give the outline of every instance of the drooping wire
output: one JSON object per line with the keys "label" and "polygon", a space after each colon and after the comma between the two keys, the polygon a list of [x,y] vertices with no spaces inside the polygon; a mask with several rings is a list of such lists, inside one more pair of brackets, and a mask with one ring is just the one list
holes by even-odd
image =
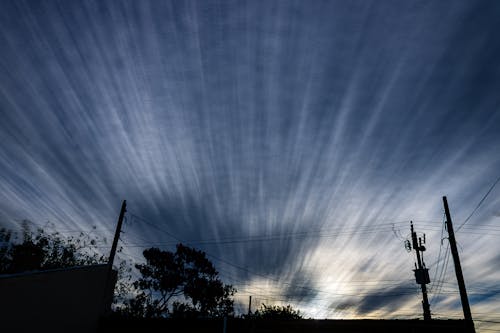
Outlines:
{"label": "drooping wire", "polygon": [[[284,284],[296,289],[296,288],[300,289],[307,290],[314,292],[328,295],[358,297],[366,296],[368,295],[378,297],[391,297],[405,295],[410,295],[414,294],[414,291],[407,291],[390,293],[386,293],[382,292],[378,294],[370,293],[372,292],[360,293],[337,293],[329,292],[318,289],[286,282],[279,279],[274,278],[264,274],[260,274],[247,269],[247,268],[239,266],[228,261],[213,255],[205,251],[206,255],[217,261],[221,262],[225,264],[246,272],[250,274],[255,276],[259,276],[270,280],[280,284]],[[186,244],[192,246],[188,240],[187,242],[179,238],[163,228],[159,227],[155,223],[150,222],[145,219],[134,214],[130,213],[131,216],[143,222],[168,235],[178,241]]]}
{"label": "drooping wire", "polygon": [[449,244],[448,242],[445,252],[445,257],[443,263],[443,267],[441,271],[440,276],[438,280],[437,289],[433,296],[432,301],[438,297],[442,292],[442,290],[446,276],[449,259],[449,255],[450,253],[449,248]]}
{"label": "drooping wire", "polygon": [[[444,226],[445,220],[445,215],[443,212],[443,218],[441,231],[439,252],[438,253],[437,263],[439,263],[441,259],[442,250],[443,244]],[[435,272],[433,279],[433,284],[430,289],[430,292],[433,292],[437,282],[436,277],[437,279],[438,269],[436,269]],[[431,302],[432,304],[432,299]]]}
{"label": "drooping wire", "polygon": [[496,180],[491,186],[483,197],[479,202],[474,209],[461,225],[456,229],[456,232],[458,232],[470,219],[473,215],[479,208],[488,196],[492,191],[496,185],[500,182],[500,175]]}

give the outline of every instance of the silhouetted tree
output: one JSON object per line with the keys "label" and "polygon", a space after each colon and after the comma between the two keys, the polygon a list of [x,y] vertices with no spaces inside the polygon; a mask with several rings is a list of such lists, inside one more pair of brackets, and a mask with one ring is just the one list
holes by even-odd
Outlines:
{"label": "silhouetted tree", "polygon": [[262,304],[260,308],[252,315],[254,318],[269,319],[291,320],[302,319],[303,317],[299,310],[295,310],[291,305],[283,306],[269,306]]}
{"label": "silhouetted tree", "polygon": [[82,232],[79,236],[73,237],[65,237],[57,232],[49,233],[38,227],[34,232],[29,227],[28,221],[23,221],[21,235],[20,234],[4,228],[0,228],[0,274],[13,273],[36,270],[43,270],[104,263],[107,257],[93,250],[97,240]]}
{"label": "silhouetted tree", "polygon": [[[41,228],[31,229],[29,220],[22,223],[20,232],[16,232],[0,227],[0,274],[9,274],[30,271],[55,269],[106,263],[108,256],[98,252],[96,246],[100,239],[96,236],[91,236],[87,233],[81,232],[75,236],[65,236],[57,232],[48,232]],[[125,261],[120,261],[118,272],[119,279],[115,287],[115,302],[122,303],[130,289],[130,264]]]}
{"label": "silhouetted tree", "polygon": [[166,316],[177,317],[215,317],[233,314],[233,296],[236,290],[230,285],[226,285],[218,278],[218,273],[213,265],[207,258],[204,252],[183,245],[178,243],[175,252],[163,251],[157,248],[146,249],[143,253],[146,260],[146,264],[137,264],[136,267],[142,276],[133,284],[137,292],[135,298],[131,299],[120,311],[131,316],[150,317],[162,317]]}

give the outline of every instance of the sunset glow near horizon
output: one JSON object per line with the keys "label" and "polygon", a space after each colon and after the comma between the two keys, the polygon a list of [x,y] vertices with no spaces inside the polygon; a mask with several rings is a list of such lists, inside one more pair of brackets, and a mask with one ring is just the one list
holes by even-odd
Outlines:
{"label": "sunset glow near horizon", "polygon": [[[110,241],[122,199],[127,199],[128,208],[120,257],[137,262],[143,249],[152,246],[172,250],[179,240],[205,251],[225,282],[235,285],[237,313],[246,313],[249,295],[255,308],[262,304],[291,304],[313,318],[421,318],[421,295],[413,275],[414,255],[403,248],[412,220],[418,233],[426,233],[425,259],[431,275],[430,294],[431,310],[435,318],[461,318],[462,314],[454,270],[443,228],[442,196],[447,195],[456,228],[460,227],[500,175],[500,3],[492,1],[471,2],[449,1],[288,1],[1,1],[0,6],[0,140],[0,225],[15,229],[24,218],[66,234],[91,230]],[[500,320],[500,185],[495,187],[456,235],[472,309],[478,331]]]}

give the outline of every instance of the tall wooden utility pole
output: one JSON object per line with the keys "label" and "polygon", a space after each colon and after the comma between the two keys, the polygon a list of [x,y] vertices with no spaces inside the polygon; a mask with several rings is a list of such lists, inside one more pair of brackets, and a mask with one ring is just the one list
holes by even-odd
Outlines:
{"label": "tall wooden utility pole", "polygon": [[118,242],[121,231],[122,224],[126,210],[126,200],[123,200],[116,228],[112,246],[108,262],[109,268],[109,270],[111,270],[113,265],[114,259],[116,253],[117,247]]}
{"label": "tall wooden utility pole", "polygon": [[430,283],[430,279],[428,271],[423,260],[423,251],[426,251],[425,246],[422,244],[425,243],[425,234],[423,243],[421,238],[417,238],[417,234],[414,230],[413,224],[411,221],[411,227],[412,247],[416,252],[417,258],[417,262],[415,265],[415,269],[414,271],[417,284],[420,284],[422,292],[423,298],[422,302],[423,310],[424,320],[431,320],[431,315],[427,292],[426,284]]}
{"label": "tall wooden utility pole", "polygon": [[126,210],[126,200],[123,200],[119,216],[115,233],[111,250],[108,261],[108,266],[105,285],[103,302],[104,308],[104,313],[107,314],[110,310],[109,306],[111,305],[113,296],[114,288],[113,265],[114,259],[116,252],[119,238],[124,217]]}
{"label": "tall wooden utility pole", "polygon": [[443,196],[443,200],[444,208],[446,216],[446,228],[448,232],[450,248],[453,258],[458,285],[460,294],[464,317],[471,332],[475,332],[474,324],[472,318],[470,307],[467,294],[460,261],[456,243],[456,241],[450,213],[446,196]]}

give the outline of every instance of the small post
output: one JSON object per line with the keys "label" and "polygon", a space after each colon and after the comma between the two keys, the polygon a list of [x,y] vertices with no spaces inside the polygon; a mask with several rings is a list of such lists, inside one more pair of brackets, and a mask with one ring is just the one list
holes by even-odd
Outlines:
{"label": "small post", "polygon": [[471,332],[475,333],[474,323],[473,322],[469,303],[460,261],[456,243],[456,241],[450,213],[448,204],[446,196],[443,196],[443,200],[444,208],[446,216],[446,227],[448,232],[449,238],[450,248],[453,258],[455,269],[461,300],[464,316],[464,318],[467,323]]}

